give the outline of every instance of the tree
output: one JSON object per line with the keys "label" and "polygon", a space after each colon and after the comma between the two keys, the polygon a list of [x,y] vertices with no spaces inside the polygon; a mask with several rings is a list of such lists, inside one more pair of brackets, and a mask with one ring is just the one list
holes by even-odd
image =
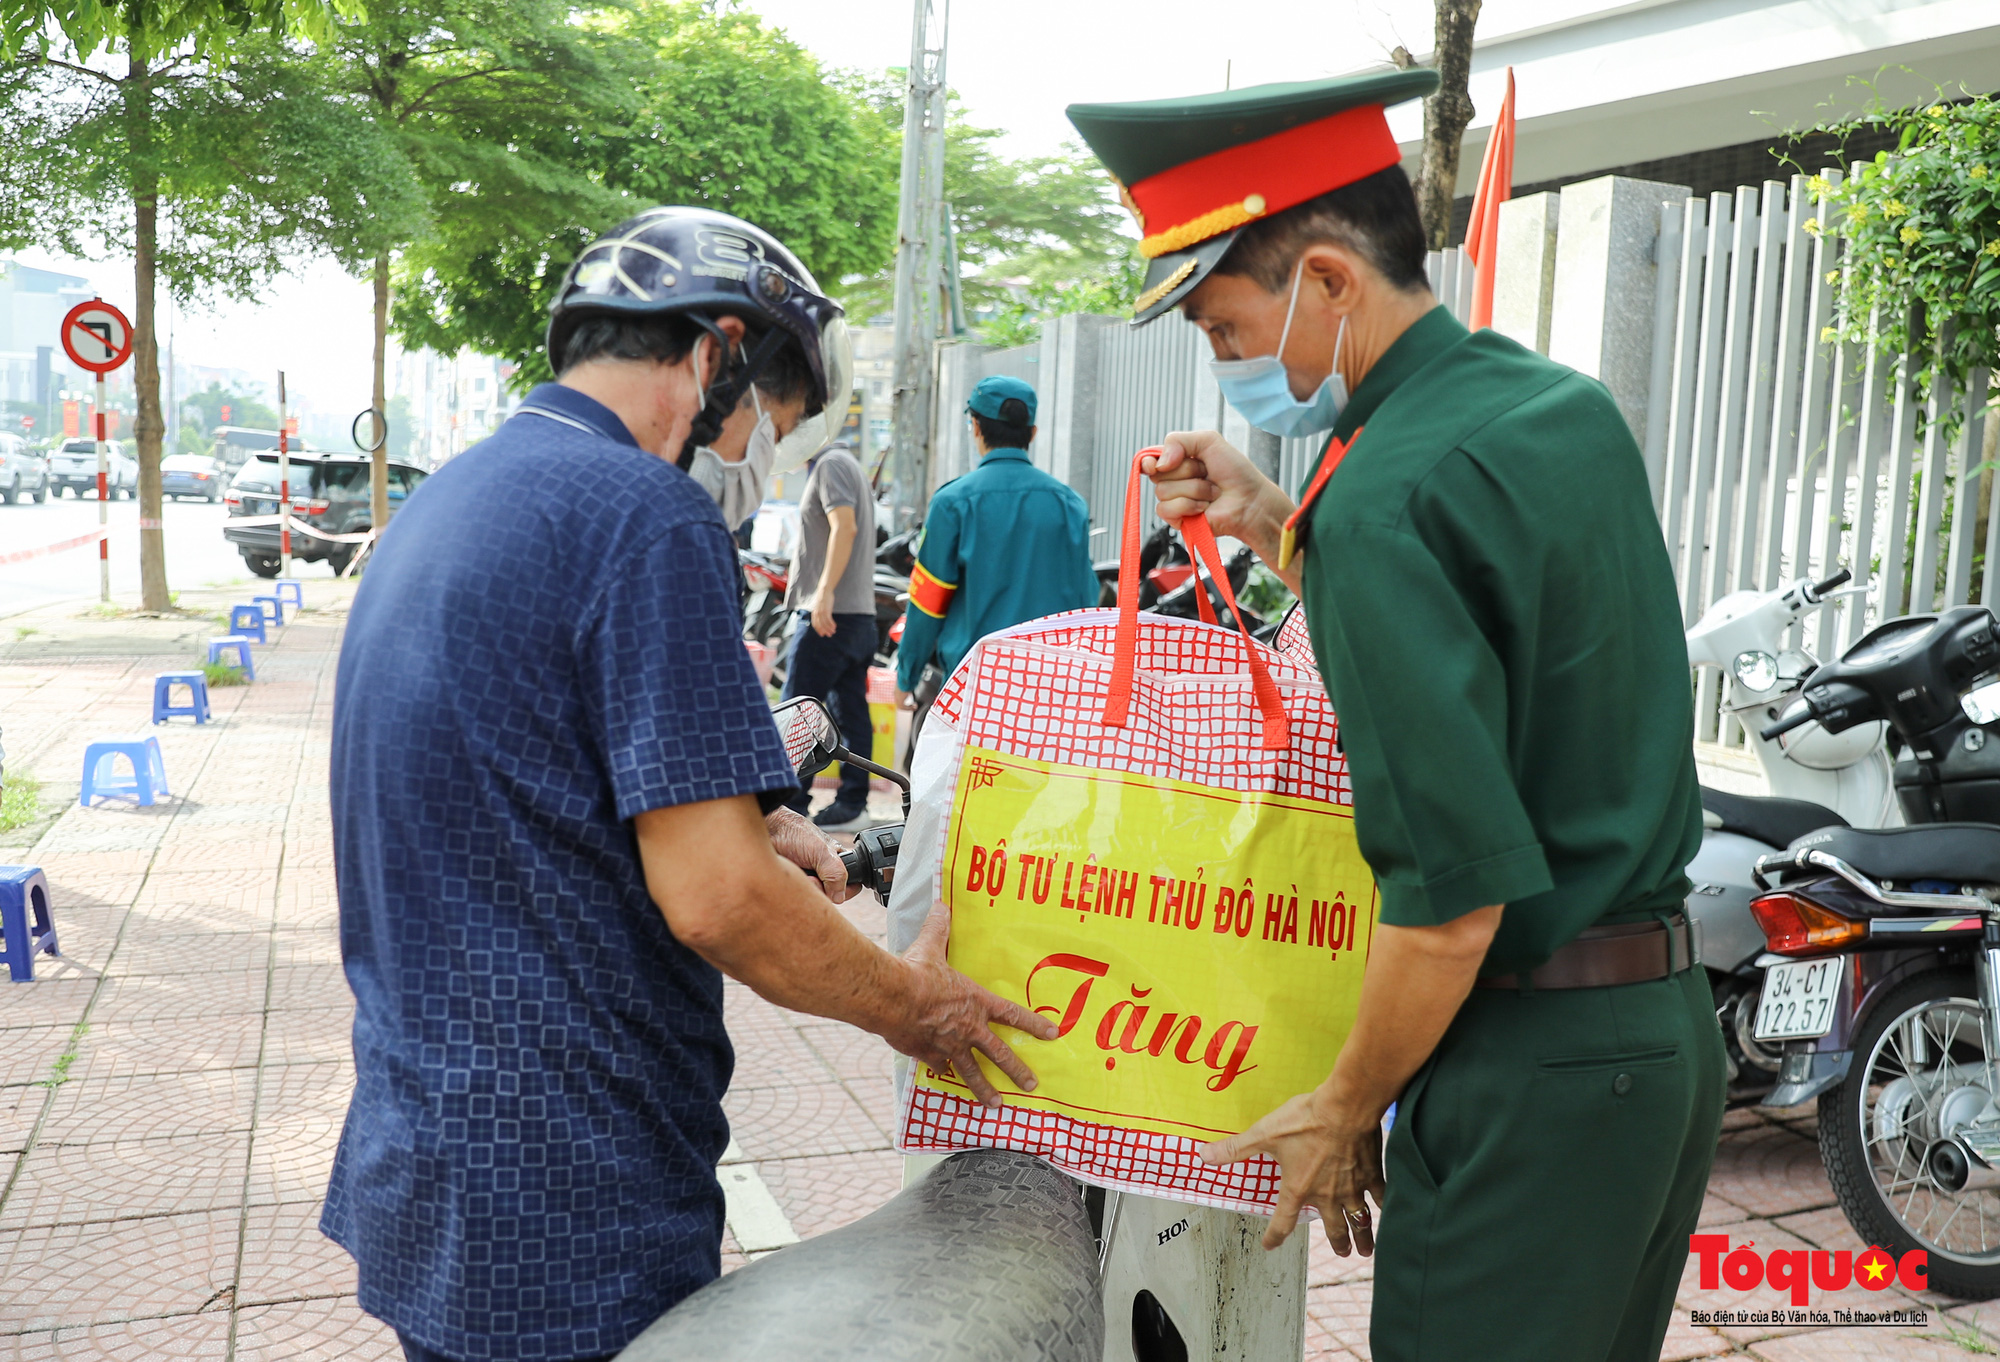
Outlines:
{"label": "tree", "polygon": [[[1440,87],[1424,101],[1424,149],[1416,188],[1420,213],[1430,249],[1443,250],[1449,247],[1463,134],[1476,112],[1468,91],[1474,32],[1483,0],[1436,0],[1433,63],[1440,76]],[[1415,65],[1408,52],[1399,46],[1392,55],[1398,66]]]}
{"label": "tree", "polygon": [[226,389],[218,382],[211,381],[206,389],[182,398],[182,408],[192,408],[199,412],[206,430],[211,431],[223,425],[275,430],[278,424],[277,411],[262,400],[261,394],[248,394],[232,388]]}
{"label": "tree", "polygon": [[895,142],[844,85],[832,79],[810,54],[752,15],[702,0],[640,3],[603,19],[606,61],[615,62],[635,95],[631,112],[593,127],[547,132],[530,129],[515,139],[520,154],[548,158],[588,175],[606,194],[592,212],[488,214],[475,202],[466,213],[439,214],[434,232],[400,258],[392,323],[405,342],[450,352],[467,347],[514,360],[518,388],[551,376],[543,344],[549,302],[570,263],[596,233],[625,214],[659,202],[700,205],[739,215],[773,233],[795,251],[823,284],[877,270],[893,245],[897,171]]}
{"label": "tree", "polygon": [[328,15],[320,0],[123,0],[113,5],[8,1],[0,13],[0,245],[45,244],[77,255],[105,249],[129,249],[134,261],[133,369],[141,502],[140,559],[144,607],[170,609],[160,509],[160,462],[164,431],[155,318],[159,283],[186,300],[215,287],[242,297],[281,266],[282,248],[305,233],[327,234],[343,218],[391,209],[395,187],[376,183],[380,146],[367,123],[320,99],[283,62],[236,62],[234,48],[254,32],[324,24]]}
{"label": "tree", "polygon": [[[396,149],[422,211],[402,219],[370,219],[350,238],[327,243],[344,265],[369,270],[373,284],[372,407],[387,414],[386,367],[392,276],[398,254],[445,234],[457,240],[499,241],[524,231],[534,234],[615,214],[623,201],[565,152],[606,122],[631,113],[630,86],[607,51],[621,45],[597,24],[586,24],[564,0],[515,0],[503,5],[460,0],[387,0],[369,5],[366,15],[337,23],[315,53],[314,72],[332,97],[354,102]],[[374,455],[373,524],[386,524],[388,443]]]}
{"label": "tree", "polygon": [[[1071,142],[1056,152],[1017,160],[1004,157],[995,146],[1003,131],[970,124],[954,96],[947,107],[945,189],[951,207],[963,293],[968,310],[994,314],[986,329],[999,326],[1000,343],[1020,343],[1039,327],[1033,318],[1081,310],[1115,311],[1128,305],[1144,272],[1128,222],[1109,176],[1093,155]],[[881,77],[854,84],[858,94],[899,141],[904,84],[902,71],[893,69]],[[857,320],[887,312],[893,304],[893,272],[888,268],[844,284],[844,300]]]}

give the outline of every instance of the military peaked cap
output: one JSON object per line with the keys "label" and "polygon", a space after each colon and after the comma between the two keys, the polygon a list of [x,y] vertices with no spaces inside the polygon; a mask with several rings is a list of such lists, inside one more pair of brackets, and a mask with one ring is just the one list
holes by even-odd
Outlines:
{"label": "military peaked cap", "polygon": [[1121,197],[1138,222],[1149,267],[1135,310],[1134,324],[1146,322],[1175,306],[1221,261],[1243,225],[1368,177],[1400,162],[1401,153],[1385,119],[1385,107],[1427,95],[1437,88],[1438,75],[1426,67],[1316,81],[1272,84],[1176,99],[1068,106],[1067,115],[1121,187]]}

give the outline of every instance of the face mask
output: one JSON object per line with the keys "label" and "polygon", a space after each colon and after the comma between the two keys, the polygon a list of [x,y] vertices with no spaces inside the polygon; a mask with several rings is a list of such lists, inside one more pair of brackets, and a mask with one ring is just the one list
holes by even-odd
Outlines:
{"label": "face mask", "polygon": [[736,462],[725,461],[711,448],[698,446],[688,472],[720,506],[726,523],[733,529],[755,514],[763,500],[765,484],[777,457],[778,445],[773,418],[763,411],[757,389],[752,385],[750,396],[760,419],[748,442],[744,457]]}
{"label": "face mask", "polygon": [[1225,399],[1255,428],[1284,437],[1307,435],[1333,428],[1348,399],[1348,391],[1337,366],[1348,318],[1341,317],[1332,370],[1309,400],[1301,402],[1292,395],[1289,377],[1281,359],[1297,303],[1302,273],[1302,261],[1294,282],[1277,354],[1232,361],[1211,360],[1210,369]]}

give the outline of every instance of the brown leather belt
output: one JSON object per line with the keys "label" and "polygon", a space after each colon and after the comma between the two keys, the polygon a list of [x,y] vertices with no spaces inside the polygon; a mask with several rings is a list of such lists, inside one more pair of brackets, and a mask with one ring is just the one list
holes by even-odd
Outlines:
{"label": "brown leather belt", "polygon": [[1672,929],[1658,921],[1601,926],[1586,929],[1530,973],[1525,984],[1518,974],[1479,977],[1475,985],[1482,988],[1531,989],[1569,989],[1603,987],[1654,981],[1668,977],[1699,963],[1696,935],[1685,915],[1677,912],[1669,920]]}

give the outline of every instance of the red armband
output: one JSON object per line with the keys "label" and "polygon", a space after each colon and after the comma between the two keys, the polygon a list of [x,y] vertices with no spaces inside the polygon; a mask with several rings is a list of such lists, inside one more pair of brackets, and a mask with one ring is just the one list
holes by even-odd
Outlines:
{"label": "red armband", "polygon": [[909,596],[911,603],[928,615],[941,619],[946,615],[957,589],[956,585],[941,582],[919,562],[914,565],[909,584]]}

